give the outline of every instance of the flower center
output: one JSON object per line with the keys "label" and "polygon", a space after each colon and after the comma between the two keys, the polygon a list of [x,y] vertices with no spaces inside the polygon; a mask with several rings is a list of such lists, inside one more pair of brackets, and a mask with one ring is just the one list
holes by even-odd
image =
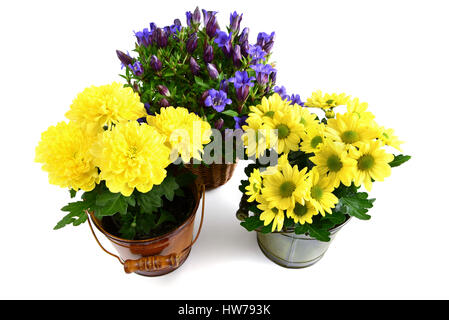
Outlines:
{"label": "flower center", "polygon": [[351,144],[356,142],[359,140],[359,136],[357,132],[350,130],[349,130],[342,133],[341,138],[344,143]]}
{"label": "flower center", "polygon": [[315,136],[311,141],[311,147],[315,149],[319,144],[323,142],[323,140],[321,136]]}
{"label": "flower center", "polygon": [[253,186],[253,191],[256,193],[258,193],[260,189],[258,185],[259,184],[254,183]]}
{"label": "flower center", "polygon": [[323,196],[323,192],[322,188],[317,185],[311,188],[311,197],[314,199],[319,200]]}
{"label": "flower center", "polygon": [[296,185],[292,182],[291,181],[287,181],[283,183],[282,183],[280,187],[280,193],[282,197],[286,198],[291,196],[295,190],[296,189]]}
{"label": "flower center", "polygon": [[361,170],[368,170],[372,168],[374,164],[374,157],[371,155],[362,155],[358,160],[358,168]]}
{"label": "flower center", "polygon": [[308,211],[307,206],[296,203],[294,210],[295,215],[303,217],[307,212]]}
{"label": "flower center", "polygon": [[268,111],[263,115],[270,118],[273,118],[274,114],[274,111]]}
{"label": "flower center", "polygon": [[135,159],[136,155],[137,155],[137,151],[138,151],[136,146],[130,146],[128,150],[128,157],[131,159]]}
{"label": "flower center", "polygon": [[338,172],[343,166],[343,165],[340,159],[337,155],[331,155],[327,160],[327,166],[331,172]]}
{"label": "flower center", "polygon": [[290,129],[284,124],[279,124],[276,129],[278,130],[278,136],[280,139],[284,139],[289,136],[290,132]]}

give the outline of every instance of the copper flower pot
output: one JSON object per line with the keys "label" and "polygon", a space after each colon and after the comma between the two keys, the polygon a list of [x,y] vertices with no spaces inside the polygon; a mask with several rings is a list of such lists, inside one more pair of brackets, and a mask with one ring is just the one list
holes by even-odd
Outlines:
{"label": "copper flower pot", "polygon": [[199,164],[201,165],[186,164],[185,166],[188,170],[197,175],[197,185],[205,185],[207,191],[209,190],[217,188],[227,183],[231,178],[237,165],[237,160],[236,163],[215,164],[215,163],[208,165]]}
{"label": "copper flower pot", "polygon": [[[194,223],[196,212],[199,206],[201,196],[196,185],[192,184],[191,189],[195,199],[195,203],[194,208],[185,222],[174,230],[168,233],[154,238],[142,240],[129,240],[120,238],[111,234],[105,230],[101,222],[92,213],[90,216],[96,228],[106,236],[112,243],[119,254],[120,258],[112,254],[102,247],[92,230],[95,238],[104,251],[118,258],[124,266],[126,272],[130,273],[134,272],[140,275],[147,276],[157,276],[164,275],[173,271],[180,267],[185,261],[190,253],[191,247],[196,240],[201,230],[202,220],[196,239],[192,241],[193,237]],[[204,197],[203,199],[203,213],[204,211]]]}

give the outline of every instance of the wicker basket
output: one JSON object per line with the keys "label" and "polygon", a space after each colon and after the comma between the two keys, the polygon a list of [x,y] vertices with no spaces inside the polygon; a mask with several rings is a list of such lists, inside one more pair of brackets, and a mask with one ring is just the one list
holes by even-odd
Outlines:
{"label": "wicker basket", "polygon": [[185,164],[186,168],[196,175],[197,175],[197,184],[204,184],[207,190],[210,190],[221,186],[228,182],[231,178],[238,163],[232,163],[230,164],[215,164],[205,165],[201,164],[199,165]]}

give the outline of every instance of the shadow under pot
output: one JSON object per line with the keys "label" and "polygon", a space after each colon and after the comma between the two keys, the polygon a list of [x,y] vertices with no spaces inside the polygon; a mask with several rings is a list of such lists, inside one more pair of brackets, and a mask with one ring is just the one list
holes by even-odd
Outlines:
{"label": "shadow under pot", "polygon": [[[179,226],[175,229],[163,235],[149,239],[139,240],[129,240],[118,237],[107,231],[106,223],[96,218],[93,214],[89,214],[96,228],[107,238],[111,241],[118,253],[119,257],[107,251],[98,241],[93,229],[92,232],[98,243],[104,251],[118,258],[123,265],[126,273],[134,273],[144,276],[160,276],[172,272],[181,266],[190,254],[191,247],[198,237],[201,230],[203,215],[201,218],[201,224],[196,237],[192,242],[195,217],[201,198],[201,194],[194,183],[189,188],[193,194],[194,202],[187,219]],[[204,214],[204,197],[203,199],[203,212]]]}
{"label": "shadow under pot", "polygon": [[267,258],[279,265],[288,268],[303,268],[308,267],[316,263],[322,258],[340,229],[349,222],[350,218],[348,218],[345,222],[329,230],[331,240],[327,242],[320,241],[313,238],[306,234],[297,235],[294,231],[288,232],[276,232],[264,234],[260,232],[257,232],[257,240],[260,248]]}

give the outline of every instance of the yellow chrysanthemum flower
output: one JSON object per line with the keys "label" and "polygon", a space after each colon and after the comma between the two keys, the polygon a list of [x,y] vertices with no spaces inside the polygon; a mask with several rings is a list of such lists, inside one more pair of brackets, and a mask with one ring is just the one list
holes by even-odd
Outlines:
{"label": "yellow chrysanthemum flower", "polygon": [[254,114],[250,114],[246,121],[247,125],[241,126],[244,131],[242,138],[243,142],[246,147],[246,152],[249,157],[255,156],[257,158],[263,155],[267,149],[274,147],[273,141],[276,142],[277,140],[272,130],[263,127],[263,121],[261,117]]}
{"label": "yellow chrysanthemum flower", "polygon": [[262,211],[260,217],[259,217],[261,221],[264,221],[264,225],[266,226],[273,222],[272,227],[272,232],[277,231],[282,231],[285,216],[284,211],[272,206],[273,205],[263,199],[261,199],[261,203],[256,206]]}
{"label": "yellow chrysanthemum flower", "polygon": [[339,200],[332,192],[334,189],[328,177],[320,177],[319,173],[316,167],[315,167],[310,171],[309,178],[311,181],[310,203],[323,217],[326,213],[332,214],[332,207],[334,209]]}
{"label": "yellow chrysanthemum flower", "polygon": [[73,122],[68,123],[64,122],[60,122],[56,126],[52,126],[46,131],[42,133],[41,140],[36,148],[36,156],[35,161],[43,164],[42,169],[48,173],[50,183],[64,188],[67,187],[76,190],[92,191],[98,181],[98,170],[95,166],[93,160],[90,150],[95,139]]}
{"label": "yellow chrysanthemum flower", "polygon": [[112,124],[116,124],[122,121],[136,120],[147,115],[144,106],[140,101],[139,95],[130,88],[124,88],[122,84],[114,82],[112,84],[100,86],[92,86],[87,88],[76,97],[66,115],[67,118],[78,123],[91,133],[100,133],[104,126],[111,127]]}
{"label": "yellow chrysanthemum flower", "polygon": [[309,159],[317,165],[316,166],[321,177],[329,177],[331,185],[336,188],[342,183],[347,186],[350,186],[354,177],[355,171],[356,161],[349,157],[345,146],[343,143],[339,143],[326,140],[317,153]]}
{"label": "yellow chrysanthemum flower", "polygon": [[354,182],[356,186],[360,186],[363,183],[367,191],[371,191],[372,187],[372,180],[378,181],[382,181],[391,174],[391,168],[389,164],[394,159],[393,155],[385,152],[382,148],[383,145],[381,141],[377,140],[370,143],[360,144],[358,150],[354,149],[350,151],[350,156],[357,161]]}
{"label": "yellow chrysanthemum flower", "polygon": [[304,126],[300,123],[299,119],[299,115],[292,111],[284,113],[276,113],[273,117],[266,120],[263,126],[266,129],[277,130],[277,142],[273,143],[275,149],[279,154],[283,153],[287,153],[290,151],[297,151],[299,148],[299,144],[304,133]]}
{"label": "yellow chrysanthemum flower", "polygon": [[322,90],[318,90],[313,92],[310,98],[308,98],[305,104],[306,108],[307,107],[319,108],[325,111],[341,105],[346,105],[350,98],[350,96],[348,96],[344,93],[338,94],[334,93],[330,94],[327,93],[323,95]]}
{"label": "yellow chrysanthemum flower", "polygon": [[165,144],[166,137],[162,135],[154,128],[144,123],[140,124],[134,120],[127,122],[120,122],[110,130],[104,132],[101,140],[94,150],[97,162],[101,172],[99,177],[106,182],[106,185],[111,192],[116,193],[120,192],[125,196],[130,196],[135,189],[143,193],[150,191],[154,185],[160,185],[166,176],[166,172],[165,168],[170,164],[169,156],[171,151]]}
{"label": "yellow chrysanthemum flower", "polygon": [[343,114],[337,114],[336,119],[329,119],[328,124],[326,128],[326,132],[328,137],[338,142],[342,142],[348,146],[356,146],[359,142],[367,143],[379,136],[379,131],[377,126],[373,122],[369,123],[360,119],[356,114],[350,113]]}
{"label": "yellow chrysanthemum flower", "polygon": [[160,114],[147,117],[147,123],[155,127],[159,132],[167,137],[167,144],[172,150],[170,157],[173,163],[180,155],[184,163],[188,162],[193,158],[200,160],[202,159],[203,145],[210,142],[211,130],[210,124],[202,119],[194,113],[190,113],[186,108],[180,107],[160,108]]}
{"label": "yellow chrysanthemum flower", "polygon": [[320,124],[318,125],[312,126],[307,129],[306,128],[306,133],[303,137],[303,141],[301,143],[300,147],[301,151],[308,153],[316,153],[320,148],[326,138],[325,133],[325,126],[324,124]]}
{"label": "yellow chrysanthemum flower", "polygon": [[402,152],[400,145],[404,143],[403,141],[400,141],[398,137],[394,134],[394,130],[392,129],[387,129],[383,127],[381,127],[379,131],[380,131],[379,139],[386,145],[390,146]]}
{"label": "yellow chrysanthemum flower", "polygon": [[246,201],[251,202],[255,200],[259,199],[260,194],[262,186],[262,178],[259,169],[254,169],[249,178],[249,182],[250,184],[244,189],[248,190],[244,193],[249,196],[248,200]]}
{"label": "yellow chrysanthemum flower", "polygon": [[278,156],[278,160],[277,165],[268,167],[265,170],[261,172],[262,177],[264,177],[268,175],[274,174],[277,172],[282,170],[285,166],[290,165],[288,158],[288,154],[284,154],[279,157]]}
{"label": "yellow chrysanthemum flower", "polygon": [[299,223],[298,222],[302,225],[306,223],[311,224],[313,223],[313,216],[317,215],[318,213],[317,209],[314,207],[310,201],[305,201],[305,203],[303,204],[296,203],[294,208],[290,210],[287,210],[286,213],[287,217],[293,219],[295,223]]}
{"label": "yellow chrysanthemum flower", "polygon": [[316,115],[311,113],[308,109],[303,107],[299,105],[295,105],[291,108],[293,108],[293,112],[295,112],[296,113],[300,123],[305,127],[303,128],[307,131],[310,128],[319,125],[319,121]]}
{"label": "yellow chrysanthemum flower", "polygon": [[368,103],[359,101],[359,98],[354,98],[353,100],[349,101],[348,102],[347,107],[347,111],[350,113],[356,114],[361,120],[369,122],[372,121],[375,117],[372,113],[367,111],[368,107]]}
{"label": "yellow chrysanthemum flower", "polygon": [[310,182],[307,178],[306,171],[307,173],[307,167],[299,171],[296,165],[293,168],[290,164],[286,164],[279,168],[280,170],[269,175],[264,175],[262,193],[262,197],[265,201],[269,202],[270,206],[283,210],[294,209],[296,201],[297,202],[303,205],[305,200],[309,199],[310,191]]}
{"label": "yellow chrysanthemum flower", "polygon": [[250,106],[249,108],[252,113],[259,116],[262,120],[269,119],[273,118],[275,114],[280,113],[284,113],[288,112],[292,108],[289,104],[289,102],[283,100],[279,94],[275,93],[268,98],[263,97],[260,105],[254,106]]}

